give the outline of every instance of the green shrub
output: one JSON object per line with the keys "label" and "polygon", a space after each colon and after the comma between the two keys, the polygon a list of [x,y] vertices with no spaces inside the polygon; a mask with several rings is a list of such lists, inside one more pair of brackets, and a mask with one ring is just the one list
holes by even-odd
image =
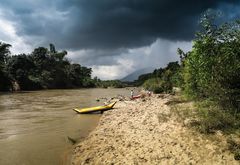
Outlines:
{"label": "green shrub", "polygon": [[171,83],[168,82],[160,79],[158,78],[153,78],[146,80],[143,85],[144,88],[148,90],[153,91],[155,93],[164,93],[162,92],[168,93],[172,91],[172,87]]}
{"label": "green shrub", "polygon": [[181,70],[181,68],[178,62],[171,62],[164,68],[155,69],[152,73],[150,73],[139,76],[138,80],[134,83],[137,85],[141,85],[146,89],[153,91],[155,93],[163,93],[161,92],[169,93],[172,91],[172,87],[178,87],[182,86],[183,82]]}
{"label": "green shrub", "polygon": [[234,139],[231,137],[228,139],[227,138],[228,148],[230,151],[231,152],[234,154],[234,159],[236,160],[240,160],[240,146],[239,142],[238,142]]}
{"label": "green shrub", "polygon": [[200,132],[207,133],[211,133],[217,130],[226,131],[231,131],[234,129],[238,129],[238,126],[240,126],[240,124],[239,120],[237,120],[236,116],[233,115],[230,111],[222,109],[222,108],[215,103],[211,101],[206,100],[202,102],[199,102],[197,106],[198,111],[198,116],[200,117],[199,126],[198,125]]}
{"label": "green shrub", "polygon": [[236,160],[240,160],[240,149],[239,149],[235,151],[234,154],[234,159]]}
{"label": "green shrub", "polygon": [[106,88],[110,87],[113,88],[123,88],[127,86],[127,85],[119,80],[107,80],[101,81],[103,80],[98,80],[97,83],[95,83],[97,87]]}
{"label": "green shrub", "polygon": [[237,108],[237,100],[240,99],[240,48],[240,36],[239,21],[227,23],[220,25],[216,24],[216,15],[211,12],[207,12],[201,19],[201,31],[196,34],[196,37],[193,43],[193,50],[185,54],[182,60],[183,68],[184,90],[187,95],[193,98],[210,98],[216,102],[220,105],[225,109]]}

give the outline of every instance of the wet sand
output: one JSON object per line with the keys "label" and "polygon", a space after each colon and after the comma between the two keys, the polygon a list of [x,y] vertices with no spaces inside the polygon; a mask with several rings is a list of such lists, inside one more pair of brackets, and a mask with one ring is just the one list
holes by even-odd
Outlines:
{"label": "wet sand", "polygon": [[170,100],[172,96],[165,95],[162,97],[155,95],[152,97],[135,101],[119,101],[114,109],[110,111],[104,112],[97,127],[85,140],[75,146],[73,152],[72,161],[71,163],[75,165],[84,164],[229,164],[234,165],[240,162],[235,161],[232,154],[227,149],[227,145],[226,140],[221,133],[214,135],[216,140],[211,140],[205,136],[185,126],[184,122],[180,122],[177,115],[174,114],[169,106],[165,104]]}

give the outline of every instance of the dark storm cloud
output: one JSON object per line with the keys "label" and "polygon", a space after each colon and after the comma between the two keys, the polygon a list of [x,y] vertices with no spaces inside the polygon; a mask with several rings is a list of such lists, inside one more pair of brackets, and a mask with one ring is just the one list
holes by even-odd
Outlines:
{"label": "dark storm cloud", "polygon": [[[2,2],[2,8],[12,12],[7,16],[17,24],[17,33],[22,36],[26,36],[33,42],[38,42],[44,44],[51,42],[55,43],[57,47],[74,50],[81,49],[105,49],[130,48],[139,47],[150,44],[158,38],[162,38],[172,40],[188,41],[192,39],[197,26],[198,19],[201,13],[210,8],[217,9],[224,5],[239,5],[239,1],[235,0],[231,1],[227,0],[184,0],[180,1],[176,0],[54,0],[41,0],[35,1],[21,0],[11,1],[7,0]],[[41,40],[37,40],[36,37],[41,37]]]}
{"label": "dark storm cloud", "polygon": [[73,52],[69,52],[69,58],[74,61],[82,64],[87,66],[100,65],[117,65],[118,63],[116,58],[120,56],[122,55],[120,54],[126,54],[129,52],[125,50],[127,49],[117,49],[113,50],[82,50]]}

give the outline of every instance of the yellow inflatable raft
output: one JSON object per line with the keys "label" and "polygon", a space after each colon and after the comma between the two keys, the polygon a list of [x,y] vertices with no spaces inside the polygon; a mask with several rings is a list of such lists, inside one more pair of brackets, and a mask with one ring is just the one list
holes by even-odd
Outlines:
{"label": "yellow inflatable raft", "polygon": [[78,108],[72,109],[78,113],[82,114],[87,113],[98,112],[98,111],[102,112],[113,108],[113,106],[117,103],[115,102],[112,103],[104,106],[99,106],[87,108],[79,109]]}

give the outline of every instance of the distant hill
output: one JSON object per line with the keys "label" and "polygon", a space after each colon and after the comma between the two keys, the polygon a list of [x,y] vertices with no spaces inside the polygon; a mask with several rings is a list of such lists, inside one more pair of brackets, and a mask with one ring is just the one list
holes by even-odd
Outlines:
{"label": "distant hill", "polygon": [[153,72],[155,68],[145,68],[137,70],[132,73],[121,79],[121,81],[126,82],[134,82],[132,81],[137,80],[140,75],[148,73],[152,73]]}

